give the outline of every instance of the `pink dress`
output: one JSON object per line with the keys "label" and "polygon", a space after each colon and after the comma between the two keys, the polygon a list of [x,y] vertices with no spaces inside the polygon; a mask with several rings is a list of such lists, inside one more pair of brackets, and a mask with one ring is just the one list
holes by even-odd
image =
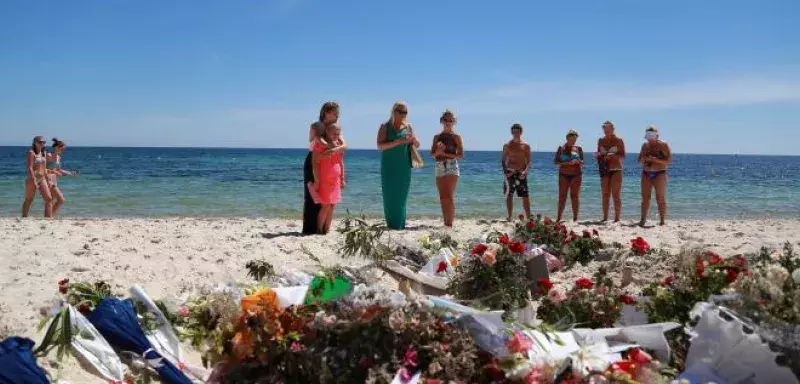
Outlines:
{"label": "pink dress", "polygon": [[[314,201],[318,204],[338,204],[341,200],[341,183],[342,169],[341,164],[343,152],[336,152],[332,154],[320,156],[318,167],[318,187]],[[312,145],[312,151],[316,153],[323,153],[328,150],[328,147],[317,141]]]}

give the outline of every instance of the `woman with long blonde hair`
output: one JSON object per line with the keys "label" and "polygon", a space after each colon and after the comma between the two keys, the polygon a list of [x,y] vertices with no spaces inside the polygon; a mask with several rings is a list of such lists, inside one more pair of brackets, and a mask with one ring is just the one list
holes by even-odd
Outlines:
{"label": "woman with long blonde hair", "polygon": [[407,122],[408,106],[405,102],[397,102],[392,107],[390,119],[380,125],[377,137],[377,146],[381,154],[381,176],[384,211],[387,225],[390,229],[405,229],[407,213],[406,207],[411,180],[411,146],[419,147],[420,143],[414,136],[413,127]]}

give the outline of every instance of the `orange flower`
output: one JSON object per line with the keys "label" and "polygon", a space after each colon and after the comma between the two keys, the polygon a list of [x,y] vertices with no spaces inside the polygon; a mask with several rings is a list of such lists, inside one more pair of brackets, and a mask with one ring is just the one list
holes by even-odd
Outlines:
{"label": "orange flower", "polygon": [[267,288],[268,289],[262,289],[242,299],[241,304],[242,311],[244,315],[251,314],[262,313],[264,312],[278,314],[280,310],[276,293],[272,290]]}
{"label": "orange flower", "polygon": [[234,356],[238,359],[243,359],[251,355],[253,351],[254,345],[254,339],[252,333],[248,330],[243,330],[235,334],[232,340],[232,345]]}

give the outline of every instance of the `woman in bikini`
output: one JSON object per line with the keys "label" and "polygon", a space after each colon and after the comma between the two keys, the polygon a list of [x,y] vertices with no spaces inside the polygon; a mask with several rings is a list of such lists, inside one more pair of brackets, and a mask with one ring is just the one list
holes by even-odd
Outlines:
{"label": "woman in bikini", "polygon": [[440,118],[440,123],[443,127],[442,131],[438,134],[434,136],[431,151],[431,156],[436,160],[435,165],[435,173],[437,189],[439,194],[445,227],[453,227],[455,212],[455,205],[454,196],[460,174],[458,160],[463,158],[463,145],[460,135],[454,132],[454,127],[457,121],[456,117],[452,111],[446,110]]}
{"label": "woman in bikini", "polygon": [[577,221],[579,212],[579,196],[582,183],[582,173],[584,162],[584,156],[582,148],[576,145],[578,134],[575,130],[569,130],[566,136],[566,144],[558,148],[555,156],[554,161],[558,168],[559,176],[559,193],[557,222],[561,222],[568,194],[569,194],[571,201],[573,216],[573,221]]}
{"label": "woman in bikini", "polygon": [[[312,157],[313,151],[310,150],[306,158],[304,164],[304,183],[303,181],[304,195],[303,224],[302,234],[309,235],[318,233],[318,221],[321,205],[315,202],[309,190],[309,185],[313,185],[315,181],[314,177]],[[335,102],[331,101],[323,104],[320,111],[319,120],[311,125],[309,131],[309,141],[311,149],[318,138],[324,138],[326,124],[337,123],[339,116],[339,105]],[[341,145],[330,148],[325,152],[328,154],[346,151],[347,147],[346,142],[342,136],[341,140]]]}
{"label": "woman in bikini", "polygon": [[68,171],[63,169],[61,164],[62,156],[65,150],[65,143],[57,138],[52,138],[52,152],[46,155],[46,165],[48,173],[49,184],[51,195],[55,200],[53,204],[53,215],[57,214],[60,208],[64,204],[65,199],[58,186],[58,178],[62,176],[76,176],[77,172]]}
{"label": "woman in bikini", "polygon": [[595,156],[599,165],[599,172],[601,180],[602,198],[603,222],[607,222],[609,213],[609,200],[613,196],[614,206],[614,223],[619,222],[622,207],[621,196],[622,181],[623,171],[622,173],[624,159],[626,154],[623,140],[615,135],[615,129],[614,124],[610,121],[603,122],[604,137],[598,140],[598,146]]}
{"label": "woman in bikini", "polygon": [[22,209],[22,217],[27,217],[37,189],[44,200],[44,216],[48,218],[52,217],[53,208],[52,203],[52,197],[49,186],[48,179],[48,172],[46,168],[46,154],[44,150],[46,142],[42,136],[36,136],[33,141],[31,150],[27,154],[27,176],[25,186],[25,198]]}
{"label": "woman in bikini", "polygon": [[659,139],[659,132],[657,128],[651,125],[645,131],[645,142],[642,147],[637,161],[643,165],[643,170],[641,180],[641,190],[642,198],[640,227],[645,225],[649,209],[652,189],[655,188],[656,197],[660,219],[660,225],[664,225],[667,211],[666,197],[667,171],[668,166],[671,162],[671,151],[669,146],[666,142]]}

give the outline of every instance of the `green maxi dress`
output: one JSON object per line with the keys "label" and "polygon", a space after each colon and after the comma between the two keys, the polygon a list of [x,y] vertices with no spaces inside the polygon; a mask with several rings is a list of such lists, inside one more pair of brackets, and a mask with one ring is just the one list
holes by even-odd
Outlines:
{"label": "green maxi dress", "polygon": [[[384,211],[387,226],[392,229],[404,229],[406,224],[406,207],[411,181],[411,172],[410,149],[409,144],[404,144],[382,151],[381,156],[381,176]],[[388,142],[394,141],[411,134],[408,125],[399,130],[395,130],[391,121],[385,123]]]}

